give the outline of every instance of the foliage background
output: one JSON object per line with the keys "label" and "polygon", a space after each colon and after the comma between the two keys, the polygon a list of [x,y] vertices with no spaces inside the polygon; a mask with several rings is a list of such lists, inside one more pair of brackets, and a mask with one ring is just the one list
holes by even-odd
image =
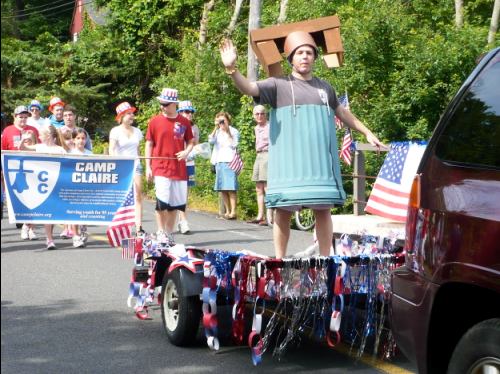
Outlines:
{"label": "foliage background", "polygon": [[[256,213],[254,185],[250,180],[254,146],[251,99],[240,95],[222,69],[217,47],[226,32],[235,2],[218,0],[209,15],[207,43],[199,45],[199,26],[205,0],[93,0],[107,12],[106,25],[96,25],[87,19],[85,28],[75,43],[70,40],[69,31],[73,8],[70,1],[62,8],[50,10],[52,2],[45,0],[24,0],[24,17],[15,17],[16,1],[6,0],[1,2],[1,99],[2,113],[11,114],[14,107],[35,98],[47,104],[51,96],[58,96],[78,107],[81,124],[95,137],[96,151],[105,152],[108,132],[115,124],[113,120],[114,106],[119,100],[129,100],[139,108],[137,123],[142,130],[146,129],[148,119],[159,110],[155,98],[163,86],[177,88],[182,99],[192,100],[197,110],[195,120],[201,130],[201,140],[205,141],[212,128],[214,114],[223,109],[233,114],[234,125],[242,133],[240,149],[246,166],[239,178],[239,216],[250,216]],[[428,139],[441,114],[454,93],[474,67],[476,58],[483,52],[499,44],[498,35],[493,46],[486,43],[492,8],[491,0],[474,0],[465,2],[463,27],[457,28],[454,23],[454,0],[290,0],[288,4],[287,23],[336,14],[340,17],[342,38],[345,50],[345,65],[339,69],[329,70],[318,62],[315,74],[331,83],[340,94],[348,93],[352,111],[385,142],[409,139]],[[213,180],[207,160],[197,160],[197,184],[190,196],[192,203],[218,200],[212,189]],[[248,2],[245,2],[232,37],[239,49],[239,69],[246,72]],[[262,0],[261,28],[275,24],[279,13],[279,1]],[[384,157],[370,154],[367,158],[367,175],[376,175]],[[350,195],[352,189],[352,178],[345,177],[345,187]],[[342,210],[348,213],[353,207],[349,201]],[[342,165],[344,174],[352,173],[349,167]]]}

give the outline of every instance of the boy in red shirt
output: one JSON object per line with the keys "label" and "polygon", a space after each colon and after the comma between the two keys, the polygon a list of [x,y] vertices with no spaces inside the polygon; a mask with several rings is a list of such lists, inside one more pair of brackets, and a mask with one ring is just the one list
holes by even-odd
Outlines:
{"label": "boy in red shirt", "polygon": [[146,165],[146,176],[149,181],[154,178],[156,196],[157,200],[156,205],[157,239],[161,242],[167,242],[172,245],[174,244],[173,233],[177,214],[176,210],[185,211],[187,199],[187,170],[185,161],[194,146],[194,140],[189,120],[177,113],[178,97],[176,89],[164,88],[158,99],[160,103],[161,113],[151,118],[148,124],[145,149]]}

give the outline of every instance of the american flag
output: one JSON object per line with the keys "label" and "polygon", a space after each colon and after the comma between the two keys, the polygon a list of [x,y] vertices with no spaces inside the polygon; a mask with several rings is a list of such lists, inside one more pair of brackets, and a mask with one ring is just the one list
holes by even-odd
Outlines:
{"label": "american flag", "polygon": [[[351,155],[352,137],[350,129],[346,128],[341,148],[339,152],[340,157],[346,164],[351,165],[352,160]],[[347,93],[339,97],[339,101],[340,105],[344,106],[345,109],[350,110],[349,100]],[[342,122],[336,115],[335,117],[336,127],[340,130],[343,126]]]}
{"label": "american flag", "polygon": [[132,259],[134,258],[135,250],[135,244],[136,246],[135,238],[127,238],[129,239],[124,239],[121,241],[122,251],[122,259]]}
{"label": "american flag", "polygon": [[426,142],[410,142],[401,142],[391,143],[391,148],[378,175],[365,209],[366,212],[387,218],[395,221],[406,222],[409,195],[411,190],[412,182],[426,146]]}
{"label": "american flag", "polygon": [[352,139],[351,132],[349,128],[345,128],[345,134],[343,138],[343,141],[340,153],[340,157],[346,164],[351,165],[351,153]]}
{"label": "american flag", "polygon": [[[340,105],[344,106],[345,109],[350,110],[350,107],[347,92],[345,94],[339,97],[339,101]],[[336,115],[335,118],[336,127],[340,130],[343,126],[343,124],[341,120]]]}
{"label": "american flag", "polygon": [[237,152],[236,151],[232,161],[229,163],[228,167],[234,171],[237,175],[239,175],[243,167],[243,161],[241,158],[240,154]]}
{"label": "american flag", "polygon": [[122,240],[131,237],[131,232],[130,227],[135,224],[135,212],[134,191],[132,186],[123,203],[120,207],[116,212],[111,223],[108,228],[107,231],[108,240],[111,246],[116,247],[120,246]]}

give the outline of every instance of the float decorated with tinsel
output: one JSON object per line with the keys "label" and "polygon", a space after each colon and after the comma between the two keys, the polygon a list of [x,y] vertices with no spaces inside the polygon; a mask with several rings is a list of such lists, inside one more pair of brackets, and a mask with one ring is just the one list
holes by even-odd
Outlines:
{"label": "float decorated with tinsel", "polygon": [[134,264],[127,302],[140,320],[150,319],[150,306],[159,305],[166,334],[171,343],[179,346],[188,345],[196,339],[201,320],[208,347],[213,350],[220,350],[220,323],[223,310],[230,310],[230,334],[233,344],[248,345],[254,365],[258,365],[267,350],[280,359],[289,347],[299,344],[305,334],[326,342],[331,348],[342,342],[350,346],[359,357],[371,346],[373,355],[387,358],[393,355],[395,347],[390,330],[386,327],[387,301],[390,290],[390,271],[404,260],[392,240],[365,235],[355,242],[345,235],[337,243],[337,255],[327,256],[292,257],[279,260],[247,251],[234,252],[185,246],[181,244],[162,243],[152,236],[125,239],[122,243],[122,257],[133,259]]}

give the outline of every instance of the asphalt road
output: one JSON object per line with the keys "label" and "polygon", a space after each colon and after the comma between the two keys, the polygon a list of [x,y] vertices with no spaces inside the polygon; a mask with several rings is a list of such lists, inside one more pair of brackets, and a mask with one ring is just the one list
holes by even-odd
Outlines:
{"label": "asphalt road", "polygon": [[[24,241],[19,240],[20,231],[4,218],[2,222],[1,243],[1,373],[203,373],[212,372],[227,373],[294,372],[343,373],[353,371],[357,373],[377,373],[381,372],[408,373],[415,369],[401,356],[390,362],[367,359],[356,360],[348,354],[348,348],[341,346],[336,350],[329,349],[322,343],[304,340],[299,347],[289,350],[280,361],[267,352],[260,367],[253,367],[249,347],[236,347],[229,344],[223,345],[218,352],[209,351],[201,333],[197,344],[187,348],[175,347],[168,342],[164,334],[159,307],[151,310],[152,320],[142,321],[137,319],[126,303],[132,266],[131,260],[122,260],[120,251],[109,247],[105,240],[104,227],[89,227],[91,235],[87,248],[73,249],[70,240],[56,239],[57,251],[46,251],[44,240]],[[238,221],[219,220],[212,214],[200,212],[189,212],[192,235],[176,235],[176,241],[205,248],[235,250],[245,249],[268,255],[273,255],[271,229]],[[301,251],[312,243],[311,234],[293,230],[290,242],[290,253]],[[145,230],[154,230],[152,204],[147,201],[145,211]],[[44,229],[39,226],[37,232],[41,238]]]}

